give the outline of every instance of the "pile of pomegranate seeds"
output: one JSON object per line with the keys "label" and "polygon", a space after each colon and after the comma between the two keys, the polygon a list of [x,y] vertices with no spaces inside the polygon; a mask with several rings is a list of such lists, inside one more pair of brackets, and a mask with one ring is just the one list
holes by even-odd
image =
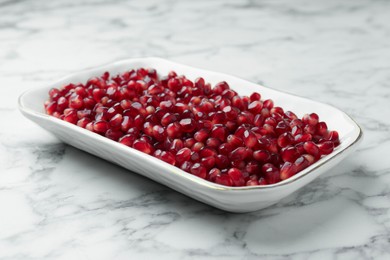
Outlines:
{"label": "pile of pomegranate seeds", "polygon": [[320,122],[317,113],[307,114],[300,120],[294,113],[275,106],[271,99],[262,100],[260,93],[254,93],[249,96],[240,96],[225,82],[220,82],[213,87],[202,78],[197,78],[194,82],[172,71],[167,76],[159,77],[154,69],[139,68],[111,77],[107,71],[102,76],[89,79],[86,83],[69,84],[58,89],[54,88],[49,91],[50,100],[45,102],[45,109],[48,114],[84,128],[160,159],[200,178],[226,186],[248,186],[273,184],[289,178],[318,160],[324,155],[330,154],[339,143],[338,131],[329,131],[325,122]]}

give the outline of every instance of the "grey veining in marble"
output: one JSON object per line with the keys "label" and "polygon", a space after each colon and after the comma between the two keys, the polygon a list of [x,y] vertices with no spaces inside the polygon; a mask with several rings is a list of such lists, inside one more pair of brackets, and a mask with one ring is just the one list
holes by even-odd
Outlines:
{"label": "grey veining in marble", "polygon": [[[221,1],[18,1],[2,0],[0,6],[0,259],[198,259],[254,259],[260,257],[270,259],[390,259],[390,254],[390,29],[390,2],[385,0],[327,1]],[[262,211],[248,214],[228,214],[195,201],[165,187],[107,162],[65,145],[23,117],[17,110],[17,97],[24,90],[42,85],[74,71],[127,58],[142,56],[158,56],[194,66],[228,73],[281,90],[301,95],[339,107],[357,120],[364,128],[365,138],[358,151],[333,170],[278,204]]]}

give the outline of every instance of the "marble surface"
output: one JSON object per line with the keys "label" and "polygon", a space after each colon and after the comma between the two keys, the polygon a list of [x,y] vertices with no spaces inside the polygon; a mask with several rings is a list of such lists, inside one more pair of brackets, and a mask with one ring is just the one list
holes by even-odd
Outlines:
{"label": "marble surface", "polygon": [[[329,1],[298,0],[294,1],[107,1],[24,1],[0,0],[0,259],[258,259],[390,259],[390,104],[390,2],[385,0]],[[331,104],[347,112],[361,124],[365,132],[365,139],[356,152],[337,167],[278,204],[262,211],[246,214],[229,214],[195,201],[168,188],[64,144],[23,117],[17,109],[17,97],[25,90],[43,85],[68,73],[121,59],[142,56],[158,56],[191,65],[232,74],[281,90],[301,95]]]}

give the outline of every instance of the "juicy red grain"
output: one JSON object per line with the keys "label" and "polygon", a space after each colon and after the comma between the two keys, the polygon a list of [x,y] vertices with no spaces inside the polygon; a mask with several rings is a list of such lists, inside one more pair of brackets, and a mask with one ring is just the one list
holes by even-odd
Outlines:
{"label": "juicy red grain", "polygon": [[172,71],[166,76],[160,77],[155,69],[149,68],[139,68],[111,76],[107,71],[99,77],[90,78],[86,83],[68,84],[60,88],[54,88],[49,91],[49,99],[43,104],[47,114],[71,123],[148,154],[201,178],[226,186],[249,186],[273,184],[291,177],[334,150],[340,143],[338,132],[328,129],[327,124],[319,119],[318,115],[314,113],[305,114],[301,119],[295,114],[275,105],[272,99],[262,100],[260,93],[253,93],[249,96],[240,96],[230,88],[227,82],[219,82],[213,87],[202,78],[198,78],[193,81]]}

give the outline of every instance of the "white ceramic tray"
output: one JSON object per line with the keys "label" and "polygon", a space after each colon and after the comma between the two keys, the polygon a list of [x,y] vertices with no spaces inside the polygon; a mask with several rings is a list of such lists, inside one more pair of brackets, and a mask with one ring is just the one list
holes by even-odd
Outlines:
{"label": "white ceramic tray", "polygon": [[[159,58],[140,58],[124,60],[96,68],[74,73],[44,87],[30,90],[19,96],[19,107],[22,113],[28,118],[55,135],[64,142],[154,180],[195,199],[224,210],[234,212],[247,212],[259,210],[273,204],[309,183],[320,175],[328,171],[342,160],[355,149],[362,136],[362,129],[347,115],[338,109],[331,106],[300,97],[264,87],[230,75],[191,67]],[[46,115],[44,111],[43,104],[48,97],[48,90],[53,87],[60,87],[67,83],[84,82],[91,77],[100,75],[105,71],[109,71],[112,75],[136,67],[152,67],[162,74],[167,74],[171,69],[192,79],[201,76],[208,82],[214,84],[221,81],[227,81],[231,87],[241,95],[248,95],[255,91],[261,93],[262,97],[273,99],[276,105],[292,111],[299,116],[309,112],[316,112],[322,120],[327,122],[329,129],[333,129],[339,132],[341,143],[333,153],[324,157],[309,167],[290,178],[276,184],[264,186],[236,187],[225,187],[196,177],[158,159],[79,127],[56,118]]]}

